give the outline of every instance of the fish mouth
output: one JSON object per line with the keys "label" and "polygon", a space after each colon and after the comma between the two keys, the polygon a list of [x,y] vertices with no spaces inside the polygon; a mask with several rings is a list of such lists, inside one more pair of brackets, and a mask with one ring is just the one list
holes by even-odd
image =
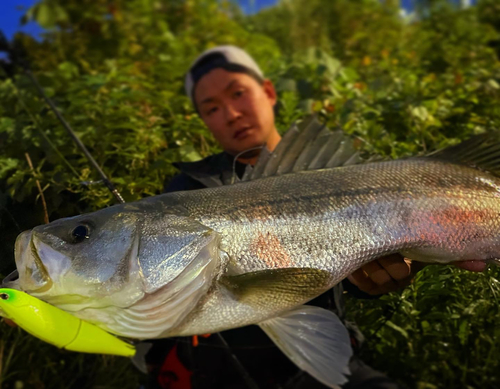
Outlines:
{"label": "fish mouth", "polygon": [[[18,236],[15,247],[16,265],[19,279],[11,282],[18,285],[23,290],[28,291],[31,293],[41,293],[45,292],[52,287],[52,282],[47,269],[44,265],[38,253],[35,241],[36,236],[34,236],[33,231],[25,231]],[[16,272],[12,272],[7,278],[8,278]]]}
{"label": "fish mouth", "polygon": [[[32,274],[33,278],[38,280],[41,286],[32,292],[41,293],[45,292],[52,287],[52,281],[47,269],[43,263],[39,255],[38,256],[38,251],[34,243],[34,239],[31,239],[30,247],[32,256],[33,256],[35,266],[35,270]],[[42,277],[38,278],[37,273]]]}
{"label": "fish mouth", "polygon": [[17,269],[16,269],[5,277],[2,281],[0,287],[3,288],[13,288],[11,287],[17,284],[16,282],[19,278],[19,273]]}

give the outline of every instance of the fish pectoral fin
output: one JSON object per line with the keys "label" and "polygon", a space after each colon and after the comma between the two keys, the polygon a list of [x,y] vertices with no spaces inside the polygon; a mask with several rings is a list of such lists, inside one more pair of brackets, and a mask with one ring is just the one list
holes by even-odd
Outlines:
{"label": "fish pectoral fin", "polygon": [[322,308],[311,306],[300,306],[278,317],[267,320],[258,324],[287,357],[300,368],[328,387],[336,388],[348,381],[346,375],[350,374],[348,364],[352,354],[349,333],[338,317],[332,312]]}
{"label": "fish pectoral fin", "polygon": [[332,281],[332,276],[328,271],[311,268],[283,268],[281,269],[273,269],[251,272],[238,275],[221,277],[221,282],[233,295],[240,302],[258,306],[261,305],[268,307],[272,305],[275,309],[283,309],[290,306],[290,301],[293,300],[295,305],[303,303],[327,290],[330,286]]}

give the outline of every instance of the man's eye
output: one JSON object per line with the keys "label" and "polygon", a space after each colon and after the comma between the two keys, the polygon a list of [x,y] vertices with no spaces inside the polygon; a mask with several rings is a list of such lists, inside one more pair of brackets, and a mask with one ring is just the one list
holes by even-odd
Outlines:
{"label": "man's eye", "polygon": [[207,115],[209,116],[210,115],[216,112],[217,111],[217,107],[213,107],[207,111],[206,114]]}
{"label": "man's eye", "polygon": [[244,91],[242,88],[241,90],[237,90],[234,94],[234,97],[239,97],[243,95]]}

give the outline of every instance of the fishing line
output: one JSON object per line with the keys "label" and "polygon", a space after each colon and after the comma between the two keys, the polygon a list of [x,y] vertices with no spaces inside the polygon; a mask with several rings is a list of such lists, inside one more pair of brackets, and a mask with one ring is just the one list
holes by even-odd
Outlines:
{"label": "fishing line", "polygon": [[52,101],[46,94],[32,73],[28,68],[24,67],[23,69],[25,73],[30,79],[40,94],[59,120],[70,136],[86,157],[90,163],[101,177],[105,185],[111,192],[119,203],[126,203],[119,191],[114,186],[102,169],[92,156],[86,147],[81,141],[70,126],[66,121]]}
{"label": "fishing line", "polygon": [[[17,52],[10,45],[1,31],[0,33],[0,51],[4,51],[9,54],[12,63],[18,65],[33,84],[40,95],[56,116],[59,121],[68,133],[74,142],[90,163],[98,173],[106,187],[107,187],[119,203],[126,203],[118,190],[114,186],[107,176],[85,146],[78,137],[69,124],[64,118],[50,98],[46,94],[44,90],[29,68],[27,61]],[[5,70],[4,73],[10,78]]]}
{"label": "fishing line", "polygon": [[232,169],[232,173],[231,184],[234,184],[236,180],[237,175],[236,172],[236,165],[237,159],[246,153],[254,150],[261,149],[261,150],[265,147],[265,143],[264,145],[259,146],[248,149],[241,152],[236,155],[233,159]]}
{"label": "fishing line", "polygon": [[[17,269],[10,273],[0,282],[0,286],[3,287],[3,285],[18,278],[18,274]],[[14,217],[10,212],[5,205],[0,208],[0,215],[2,211],[3,212],[4,212],[9,216],[11,220],[14,224],[20,234],[22,230],[18,224]]]}
{"label": "fishing line", "polygon": [[14,224],[20,234],[23,231],[19,225],[18,224],[14,217],[7,208],[6,206],[2,206],[1,211],[5,212],[10,218]]}
{"label": "fishing line", "polygon": [[283,389],[296,385],[298,379],[302,377],[305,373],[305,371],[300,369],[299,370],[299,371],[284,384]]}
{"label": "fishing line", "polygon": [[230,347],[226,341],[219,332],[215,334],[218,339],[225,347],[225,349],[230,357],[234,365],[242,376],[245,383],[250,389],[259,389],[259,387],[252,378],[246,369],[233,352],[232,352]]}
{"label": "fishing line", "polygon": [[80,179],[80,176],[73,166],[69,162],[50,139],[44,132],[41,127],[40,123],[33,113],[30,110],[21,95],[20,91],[12,78],[7,75],[4,69],[0,65],[0,68],[6,77],[8,77],[12,81],[12,85],[19,102],[26,112],[34,124],[34,127],[40,134],[47,143],[73,173]]}

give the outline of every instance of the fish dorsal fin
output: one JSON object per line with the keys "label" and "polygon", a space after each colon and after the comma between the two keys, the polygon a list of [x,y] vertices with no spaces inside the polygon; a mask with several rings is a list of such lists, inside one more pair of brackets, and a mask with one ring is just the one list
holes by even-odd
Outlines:
{"label": "fish dorsal fin", "polygon": [[347,381],[346,377],[349,373],[348,365],[352,352],[348,331],[338,317],[331,311],[313,306],[300,306],[277,317],[259,323],[259,325],[287,357],[293,361],[296,365],[330,388],[338,388]]}
{"label": "fish dorsal fin", "polygon": [[254,167],[248,167],[241,181],[247,181],[294,172],[350,165],[363,162],[354,145],[354,140],[339,130],[333,132],[317,121],[316,116],[312,116],[298,125],[294,124],[285,134],[273,152],[263,151]]}
{"label": "fish dorsal fin", "polygon": [[251,177],[250,175],[250,180],[274,175],[278,168],[287,151],[297,138],[300,132],[296,124],[293,124],[291,128],[286,132],[272,153],[265,153],[261,158],[260,156],[253,170]]}
{"label": "fish dorsal fin", "polygon": [[460,164],[479,169],[500,177],[500,131],[496,130],[474,136],[458,144],[435,152],[425,157],[431,158],[453,163]]}

